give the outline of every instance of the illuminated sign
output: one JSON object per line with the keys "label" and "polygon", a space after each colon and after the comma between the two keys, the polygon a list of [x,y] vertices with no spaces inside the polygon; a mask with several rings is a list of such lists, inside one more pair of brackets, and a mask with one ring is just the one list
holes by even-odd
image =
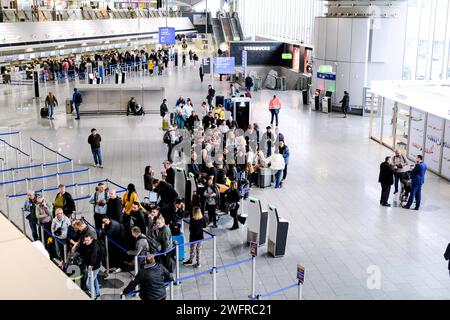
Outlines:
{"label": "illuminated sign", "polygon": [[292,57],[292,53],[283,53],[282,55],[282,59],[285,60],[292,60],[293,56]]}
{"label": "illuminated sign", "polygon": [[322,65],[318,67],[320,68],[319,69],[318,72],[323,73],[332,73],[333,71],[333,70],[332,66],[326,65]]}
{"label": "illuminated sign", "polygon": [[249,51],[271,51],[271,47],[269,46],[246,46],[245,45],[244,50]]}

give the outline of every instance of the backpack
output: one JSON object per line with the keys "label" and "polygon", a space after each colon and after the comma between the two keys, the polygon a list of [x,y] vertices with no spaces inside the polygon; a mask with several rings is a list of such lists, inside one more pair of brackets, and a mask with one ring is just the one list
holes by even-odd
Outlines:
{"label": "backpack", "polygon": [[147,241],[149,246],[149,250],[151,254],[155,254],[161,252],[162,247],[160,243],[154,239],[146,236],[145,237]]}
{"label": "backpack", "polygon": [[168,131],[164,134],[163,141],[165,144],[169,144],[171,143],[170,132],[171,131]]}
{"label": "backpack", "polygon": [[75,103],[78,103],[79,104],[83,102],[81,94],[78,92],[76,95],[75,99]]}

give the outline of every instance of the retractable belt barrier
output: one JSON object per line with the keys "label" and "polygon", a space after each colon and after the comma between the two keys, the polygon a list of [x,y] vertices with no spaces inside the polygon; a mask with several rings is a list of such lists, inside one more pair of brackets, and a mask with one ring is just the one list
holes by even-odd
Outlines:
{"label": "retractable belt barrier", "polygon": [[[296,287],[300,288],[302,283],[298,282],[289,286],[282,288],[270,292],[264,293],[266,294],[257,295],[254,297],[248,298],[251,300],[258,300],[263,298],[272,296],[277,294],[291,289]],[[299,300],[301,298],[299,293]]]}

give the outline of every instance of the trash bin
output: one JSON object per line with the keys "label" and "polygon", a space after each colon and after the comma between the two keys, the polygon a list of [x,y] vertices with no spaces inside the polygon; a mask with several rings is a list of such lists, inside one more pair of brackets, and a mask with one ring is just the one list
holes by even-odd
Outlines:
{"label": "trash bin", "polygon": [[308,90],[302,90],[302,94],[303,102],[304,105],[308,105],[309,104],[308,97],[309,99],[308,94]]}
{"label": "trash bin", "polygon": [[320,110],[320,97],[321,96],[317,95],[315,97],[315,110],[318,111]]}
{"label": "trash bin", "polygon": [[73,107],[72,100],[68,99],[66,99],[65,107],[66,111],[66,114],[72,114],[73,110]]}
{"label": "trash bin", "polygon": [[331,98],[329,97],[323,97],[322,102],[322,110],[320,110],[324,113],[327,113],[331,112]]}

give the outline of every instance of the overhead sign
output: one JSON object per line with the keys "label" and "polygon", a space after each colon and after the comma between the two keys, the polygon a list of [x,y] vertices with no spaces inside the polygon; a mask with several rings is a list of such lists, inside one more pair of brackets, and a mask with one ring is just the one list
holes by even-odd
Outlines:
{"label": "overhead sign", "polygon": [[297,265],[297,280],[302,284],[304,283],[305,275],[305,267],[301,265]]}
{"label": "overhead sign", "polygon": [[246,46],[245,45],[244,50],[249,51],[270,51],[272,50],[270,46]]}
{"label": "overhead sign", "polygon": [[247,60],[248,62],[247,58],[248,56],[247,51],[243,50],[245,51],[242,51],[242,66],[244,74],[245,77],[247,74]]}
{"label": "overhead sign", "polygon": [[173,45],[176,43],[175,40],[175,28],[159,28],[159,44]]}
{"label": "overhead sign", "polygon": [[250,255],[253,257],[257,257],[258,255],[258,244],[255,242],[250,242]]}
{"label": "overhead sign", "polygon": [[333,67],[328,65],[322,65],[320,67],[319,65],[319,69],[318,72],[323,73],[332,73],[333,71]]}
{"label": "overhead sign", "polygon": [[282,55],[282,59],[285,60],[292,60],[293,56],[292,57],[292,53],[283,53]]}
{"label": "overhead sign", "polygon": [[336,81],[336,75],[333,73],[324,73],[318,72],[317,74],[317,78],[318,78],[326,80]]}
{"label": "overhead sign", "polygon": [[214,72],[217,74],[235,74],[235,57],[216,57],[214,60]]}
{"label": "overhead sign", "polygon": [[210,74],[211,72],[211,58],[203,58],[202,62],[203,70],[203,74]]}
{"label": "overhead sign", "polygon": [[233,39],[233,41],[239,41],[242,39],[238,36],[234,36]]}

